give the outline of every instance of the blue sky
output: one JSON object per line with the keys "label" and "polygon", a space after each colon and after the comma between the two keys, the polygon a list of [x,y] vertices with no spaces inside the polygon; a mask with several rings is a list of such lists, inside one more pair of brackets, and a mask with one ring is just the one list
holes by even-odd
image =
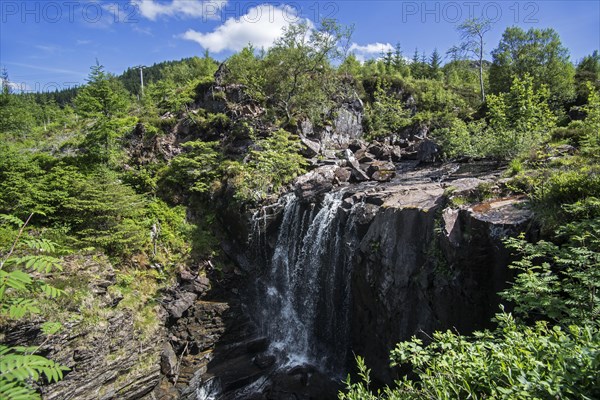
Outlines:
{"label": "blue sky", "polygon": [[333,17],[342,24],[355,26],[352,50],[362,59],[376,57],[382,50],[400,42],[406,56],[412,56],[415,46],[429,54],[436,48],[442,53],[460,41],[454,26],[469,16],[485,16],[496,21],[486,39],[488,52],[496,47],[505,28],[514,24],[525,28],[553,28],[559,32],[564,45],[571,51],[571,59],[576,61],[600,47],[600,1],[372,1],[358,0],[336,1],[296,1],[292,2],[212,0],[162,0],[96,1],[91,0],[23,1],[1,0],[0,5],[0,65],[7,68],[11,81],[32,90],[63,88],[83,83],[96,58],[111,72],[120,74],[129,66],[144,65],[203,54],[206,48],[214,58],[222,60],[251,41],[257,47],[268,47],[287,24],[306,19],[314,21],[323,17]]}

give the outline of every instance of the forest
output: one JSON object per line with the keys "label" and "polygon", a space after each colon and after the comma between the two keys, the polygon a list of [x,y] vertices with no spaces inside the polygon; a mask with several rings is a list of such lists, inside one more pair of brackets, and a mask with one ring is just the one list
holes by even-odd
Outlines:
{"label": "forest", "polygon": [[[507,238],[504,243],[513,255],[514,281],[500,295],[503,302],[493,320],[493,328],[473,332],[441,331],[399,342],[390,352],[391,364],[403,377],[388,386],[371,380],[370,367],[359,354],[338,395],[341,400],[376,399],[531,399],[600,398],[600,55],[597,50],[580,60],[572,60],[555,29],[508,27],[495,47],[484,48],[482,37],[490,30],[490,21],[469,18],[457,26],[457,45],[431,54],[397,48],[362,62],[348,50],[353,29],[327,19],[314,28],[304,24],[291,25],[269,50],[248,46],[220,63],[209,55],[159,63],[144,70],[145,87],[140,86],[138,69],[132,67],[117,77],[99,62],[91,66],[86,85],[71,90],[48,93],[12,93],[9,70],[3,70],[0,103],[0,321],[3,331],[24,324],[35,323],[49,341],[62,331],[101,325],[110,318],[105,305],[97,302],[88,284],[98,273],[85,271],[90,260],[115,270],[115,284],[109,288],[121,299],[116,307],[129,312],[138,335],[152,337],[158,329],[157,307],[165,290],[176,283],[181,266],[211,262],[207,277],[221,276],[230,263],[220,246],[225,233],[222,220],[229,210],[250,210],[271,203],[288,191],[293,180],[314,168],[301,136],[307,123],[316,130],[332,125],[342,104],[357,98],[363,106],[363,141],[388,143],[408,132],[422,132],[440,148],[436,163],[493,160],[506,165],[504,178],[511,195],[524,196],[534,213],[538,235]],[[68,377],[69,368],[39,351],[43,344],[13,345],[2,340],[0,347],[0,399],[41,399],[40,388]],[[173,139],[174,132],[185,132],[185,140]]]}

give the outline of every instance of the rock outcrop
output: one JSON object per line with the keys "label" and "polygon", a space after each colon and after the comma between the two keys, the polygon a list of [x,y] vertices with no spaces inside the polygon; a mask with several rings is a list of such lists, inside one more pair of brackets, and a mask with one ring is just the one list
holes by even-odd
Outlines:
{"label": "rock outcrop", "polygon": [[[376,380],[389,383],[396,377],[389,367],[389,352],[398,341],[440,329],[456,329],[464,333],[487,326],[499,303],[497,292],[505,288],[511,277],[508,267],[509,255],[502,242],[503,238],[530,230],[531,213],[524,198],[503,196],[502,167],[492,163],[422,165],[416,160],[393,164],[389,161],[372,161],[366,169],[370,175],[394,168],[394,175],[384,180],[377,179],[351,184],[335,180],[335,170],[347,168],[335,165],[319,168],[299,178],[295,184],[295,194],[302,201],[311,203],[317,214],[325,193],[342,190],[344,195],[339,210],[348,216],[335,220],[341,234],[331,236],[344,242],[345,257],[351,260],[351,316],[348,328],[352,352],[365,356]],[[283,222],[275,204],[261,225],[268,236],[261,243],[268,248],[276,243],[277,225]],[[356,151],[346,150],[342,159],[349,163],[363,147],[359,146]],[[336,248],[334,244],[322,243],[325,249]],[[389,153],[370,149],[370,154],[377,152],[384,155]]]}

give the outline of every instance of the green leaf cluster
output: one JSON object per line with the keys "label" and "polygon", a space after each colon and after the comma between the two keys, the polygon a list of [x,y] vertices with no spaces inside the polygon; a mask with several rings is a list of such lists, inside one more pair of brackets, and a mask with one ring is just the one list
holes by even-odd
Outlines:
{"label": "green leaf cluster", "polygon": [[[27,224],[12,216],[4,216],[0,219],[4,222],[15,224],[19,230],[13,244],[0,262],[0,318],[18,320],[23,318],[27,315],[39,313],[40,309],[35,294],[40,293],[50,298],[55,298],[63,294],[62,290],[53,287],[38,277],[41,273],[45,274],[62,270],[60,260],[52,255],[57,252],[57,245],[50,241],[33,237],[24,240],[20,240]],[[63,378],[63,373],[69,369],[42,356],[34,354],[39,348],[17,347],[12,347],[0,344],[0,398],[10,400],[26,400],[41,399],[41,397],[31,384],[44,376],[48,382],[58,381]],[[46,335],[56,334],[61,328],[61,323],[45,323],[43,330]]]}

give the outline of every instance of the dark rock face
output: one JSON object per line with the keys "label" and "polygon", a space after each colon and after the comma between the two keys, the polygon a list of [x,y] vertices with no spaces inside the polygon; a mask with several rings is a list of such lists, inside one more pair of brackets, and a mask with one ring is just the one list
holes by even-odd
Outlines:
{"label": "dark rock face", "polygon": [[[443,188],[425,185],[389,195],[369,225],[356,256],[353,271],[353,350],[358,354],[364,355],[376,378],[389,383],[394,378],[392,371],[385,367],[389,359],[389,352],[399,340],[405,340],[422,332],[455,328],[461,332],[468,332],[484,326],[496,310],[499,300],[496,293],[502,289],[510,278],[508,253],[502,245],[501,238],[527,230],[527,223],[531,217],[530,211],[515,207],[523,201],[516,199],[497,202],[498,208],[481,213],[469,208],[459,209],[444,208]],[[441,228],[445,235],[435,234]]]}

